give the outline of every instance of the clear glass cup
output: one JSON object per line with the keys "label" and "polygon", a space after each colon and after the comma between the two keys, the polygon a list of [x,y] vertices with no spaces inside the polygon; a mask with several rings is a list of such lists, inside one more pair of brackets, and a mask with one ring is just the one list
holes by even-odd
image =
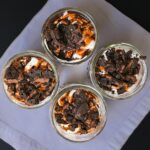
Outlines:
{"label": "clear glass cup", "polygon": [[[75,8],[64,8],[62,9],[61,9],[53,13],[48,17],[43,26],[41,34],[42,41],[42,45],[44,49],[48,56],[54,60],[63,64],[70,65],[75,64],[79,64],[87,60],[93,53],[96,49],[97,48],[98,34],[96,26],[96,24],[93,18],[88,12]],[[44,31],[46,27],[46,26],[50,21],[51,20],[57,16],[58,16],[63,13],[67,11],[71,11],[79,14],[85,18],[85,19],[89,20],[92,25],[94,29],[95,37],[95,43],[94,47],[89,54],[85,57],[84,57],[81,59],[74,61],[71,60],[71,61],[66,60],[58,58],[58,57],[53,54],[53,53],[49,48],[46,40],[44,36]]]}
{"label": "clear glass cup", "polygon": [[105,90],[100,87],[97,82],[95,75],[95,67],[98,60],[100,56],[104,54],[108,49],[113,48],[125,49],[125,51],[133,50],[132,51],[134,55],[144,56],[143,55],[135,46],[134,46],[128,43],[119,43],[115,44],[112,44],[106,47],[101,49],[92,59],[89,65],[89,72],[90,78],[92,82],[92,83],[97,90],[102,93],[103,96],[109,99],[114,100],[119,100],[126,99],[134,95],[140,91],[143,87],[146,81],[147,77],[147,67],[145,61],[146,60],[141,59],[139,60],[140,68],[139,77],[137,81],[134,85],[134,87],[130,86],[132,87],[132,90],[116,96],[112,94],[112,93]]}
{"label": "clear glass cup", "polygon": [[[60,90],[54,98],[53,103],[50,107],[49,115],[50,117],[50,121],[51,121],[53,126],[59,134],[60,135],[64,138],[71,141],[76,142],[82,142],[90,140],[100,133],[104,127],[106,123],[106,105],[104,100],[102,96],[97,90],[92,87],[88,85],[78,84],[69,84]],[[76,90],[74,89],[82,89],[88,91],[89,91],[96,96],[96,102],[99,114],[99,115],[101,119],[99,124],[94,131],[95,132],[83,134],[78,134],[67,132],[56,122],[55,115],[54,115],[56,103],[57,103],[59,98],[65,93],[68,91],[72,90]]]}
{"label": "clear glass cup", "polygon": [[[54,64],[48,57],[43,54],[43,53],[31,50],[17,54],[8,60],[8,62],[4,65],[2,75],[2,80],[4,89],[6,94],[10,100],[19,106],[23,107],[24,108],[29,108],[27,109],[36,108],[42,106],[51,100],[56,93],[58,89],[59,81],[59,80],[56,68]],[[54,88],[51,94],[43,100],[38,104],[33,105],[29,106],[18,100],[8,92],[7,88],[8,88],[4,80],[5,73],[7,69],[11,64],[13,61],[20,57],[24,57],[22,56],[32,56],[41,58],[48,62],[51,66],[54,72],[55,77],[56,79],[56,83]]]}

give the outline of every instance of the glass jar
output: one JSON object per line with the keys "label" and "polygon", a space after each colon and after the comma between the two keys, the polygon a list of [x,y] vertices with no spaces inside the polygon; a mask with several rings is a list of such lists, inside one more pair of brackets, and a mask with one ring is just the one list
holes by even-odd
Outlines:
{"label": "glass jar", "polygon": [[89,65],[89,72],[90,78],[93,84],[98,91],[102,93],[103,96],[109,99],[113,100],[117,100],[126,99],[132,96],[140,91],[144,85],[147,77],[147,67],[144,59],[139,59],[140,69],[138,76],[138,78],[137,82],[133,85],[131,87],[128,91],[124,93],[119,95],[113,94],[113,93],[108,91],[101,88],[98,83],[95,74],[95,70],[96,64],[100,56],[102,56],[108,50],[112,48],[123,49],[124,49],[126,53],[127,51],[132,50],[133,56],[143,56],[141,52],[134,46],[128,43],[116,43],[118,44],[113,44],[101,49],[92,59]]}
{"label": "glass jar", "polygon": [[[60,90],[54,98],[53,103],[50,108],[50,113],[49,111],[50,119],[51,121],[53,126],[60,135],[66,139],[71,141],[78,142],[82,142],[90,140],[100,133],[104,127],[106,122],[106,106],[103,98],[101,94],[96,90],[92,87],[88,85],[78,84],[69,84]],[[96,99],[94,100],[96,103],[97,108],[99,113],[100,121],[100,122],[97,126],[93,132],[84,134],[77,134],[73,132],[69,132],[63,129],[57,122],[55,116],[55,111],[56,105],[60,97],[67,92],[74,91],[78,89],[83,90],[90,92],[95,95]]]}
{"label": "glass jar", "polygon": [[[28,109],[35,108],[42,106],[46,103],[49,102],[56,93],[58,88],[59,82],[59,81],[55,65],[49,60],[49,58],[40,52],[35,51],[31,50],[17,54],[8,60],[8,61],[3,68],[2,79],[3,84],[5,92],[8,97],[11,101],[24,108],[30,108]],[[18,59],[19,58],[23,57],[26,56],[30,56],[41,58],[45,61],[49,63],[54,73],[55,78],[56,82],[51,94],[37,104],[30,105],[26,105],[22,100],[19,100],[8,91],[8,86],[5,82],[4,79],[5,81],[5,74],[8,67],[10,67],[10,66],[14,60]]]}
{"label": "glass jar", "polygon": [[[49,56],[51,58],[63,64],[69,64],[67,65],[75,64],[79,64],[85,61],[92,55],[93,51],[95,51],[96,47],[97,47],[97,43],[98,35],[96,25],[94,20],[92,16],[88,13],[84,11],[79,10],[81,9],[71,8],[65,8],[61,9],[55,12],[48,17],[43,26],[41,34],[42,41],[42,45],[44,49]],[[93,47],[92,47],[90,52],[84,57],[80,59],[74,60],[68,60],[62,59],[56,56],[52,51],[52,50],[49,49],[46,38],[45,37],[44,31],[47,29],[47,26],[50,22],[52,20],[56,17],[59,16],[61,16],[66,13],[68,12],[70,11],[72,12],[80,15],[88,21],[89,21],[92,26],[94,30],[95,38],[93,46],[94,45]]]}

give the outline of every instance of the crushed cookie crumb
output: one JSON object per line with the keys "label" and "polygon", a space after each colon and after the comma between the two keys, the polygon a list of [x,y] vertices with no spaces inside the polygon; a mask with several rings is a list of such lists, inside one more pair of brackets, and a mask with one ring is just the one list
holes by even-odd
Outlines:
{"label": "crushed cookie crumb", "polygon": [[141,56],[135,55],[133,58],[132,54],[133,54],[132,50],[130,50],[126,52],[125,51],[124,49],[117,49],[113,47],[107,50],[104,58],[104,54],[101,56],[99,58],[96,64],[95,71],[95,75],[98,83],[101,88],[108,91],[111,91],[112,94],[115,94],[113,87],[115,87],[118,94],[122,94],[128,91],[128,88],[135,84],[137,80],[136,74],[137,75],[138,75],[140,70],[141,65],[140,67],[139,60],[142,59],[146,59],[146,56]]}
{"label": "crushed cookie crumb", "polygon": [[31,106],[32,105],[36,105],[38,104],[50,95],[51,95],[56,83],[56,80],[54,72],[52,69],[51,65],[45,60],[42,58],[34,56],[22,56],[17,58],[16,58],[6,70],[5,73],[4,77],[4,81],[7,86],[7,92],[14,97],[16,101],[18,101],[22,102],[27,105]]}
{"label": "crushed cookie crumb", "polygon": [[[77,129],[77,134],[84,134],[89,133],[91,129],[94,129],[99,125],[100,121],[100,117],[96,101],[95,102],[96,96],[92,93],[83,89],[76,89],[76,91],[74,91],[72,97],[71,96],[72,100],[71,103],[69,102],[70,98],[69,93],[71,93],[73,91],[69,91],[60,97],[55,106],[54,111],[54,115],[56,119],[56,122],[61,125],[63,129],[67,131],[68,130],[75,132]],[[60,105],[60,101],[63,101],[63,105]]]}
{"label": "crushed cookie crumb", "polygon": [[54,55],[60,59],[70,61],[75,60],[79,60],[90,54],[90,53],[93,49],[95,45],[95,30],[93,25],[90,20],[83,15],[78,12],[71,10],[70,11],[66,11],[57,15],[53,18],[48,20],[44,28],[43,35],[46,40],[49,49]]}

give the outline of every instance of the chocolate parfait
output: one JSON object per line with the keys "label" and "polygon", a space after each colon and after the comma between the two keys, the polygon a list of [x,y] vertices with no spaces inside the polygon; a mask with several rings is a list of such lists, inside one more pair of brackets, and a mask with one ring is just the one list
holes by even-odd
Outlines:
{"label": "chocolate parfait", "polygon": [[142,55],[141,54],[137,48],[129,44],[125,43],[121,43],[119,44],[114,44],[109,46],[105,48],[101,51],[99,53],[96,57],[94,57],[90,67],[90,73],[91,79],[93,83],[103,94],[105,96],[111,99],[124,99],[133,95],[139,91],[143,86],[145,82],[147,75],[147,68],[145,62],[146,57]]}
{"label": "chocolate parfait", "polygon": [[89,140],[94,137],[101,131],[105,124],[106,118],[106,112],[105,107],[103,101],[103,99],[99,93],[90,87],[84,85],[80,85],[76,84],[78,85],[71,85],[66,88],[65,88],[53,99],[55,100],[54,105],[52,109],[52,117],[53,123],[57,131],[64,137],[72,141],[85,141]]}
{"label": "chocolate parfait", "polygon": [[95,25],[91,17],[88,13],[80,11],[76,9],[71,8],[67,8],[56,11],[55,13],[54,13],[48,18],[43,26],[42,33],[42,44],[47,53],[49,54],[60,62],[68,64],[79,63],[87,59],[92,53],[94,51],[97,39],[97,33]]}
{"label": "chocolate parfait", "polygon": [[15,55],[14,57],[10,59],[4,68],[3,74],[3,82],[5,91],[8,96],[12,101],[21,106],[27,108],[32,108],[40,106],[44,104],[48,101],[49,101],[56,91],[57,89],[58,83],[58,79],[56,71],[54,66],[42,53],[31,51]]}

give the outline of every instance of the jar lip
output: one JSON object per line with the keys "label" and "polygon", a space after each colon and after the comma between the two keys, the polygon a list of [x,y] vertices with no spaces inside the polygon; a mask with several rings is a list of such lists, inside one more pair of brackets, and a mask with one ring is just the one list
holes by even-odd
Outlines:
{"label": "jar lip", "polygon": [[144,86],[146,82],[147,78],[148,71],[147,70],[147,66],[145,60],[141,60],[142,64],[142,67],[144,71],[143,74],[144,74],[140,84],[133,92],[128,94],[129,95],[123,96],[123,94],[121,98],[121,96],[117,97],[111,96],[106,93],[104,89],[103,91],[102,87],[101,89],[97,82],[95,75],[95,66],[98,59],[105,51],[107,51],[108,48],[110,48],[118,46],[127,46],[131,48],[131,50],[135,51],[136,52],[140,55],[143,55],[143,53],[137,48],[131,44],[130,43],[120,42],[121,43],[117,43],[111,44],[105,47],[101,48],[99,52],[94,56],[93,57],[90,62],[89,67],[89,73],[91,81],[95,88],[102,93],[103,96],[108,99],[115,100],[126,100],[139,92]]}
{"label": "jar lip", "polygon": [[[40,52],[33,50],[29,50],[22,52],[15,55],[10,58],[6,63],[7,64],[4,64],[2,72],[2,78],[3,88],[9,100],[14,103],[23,108],[30,109],[32,109],[40,107],[46,104],[47,103],[53,98],[57,91],[59,84],[59,79],[55,64],[50,60],[49,59],[46,55]],[[4,78],[6,70],[11,64],[14,60],[20,57],[24,57],[22,56],[33,56],[42,58],[50,64],[52,68],[56,79],[56,83],[54,88],[51,94],[48,96],[38,104],[29,106],[18,101],[12,96],[9,93],[6,88],[6,85],[4,81]]]}
{"label": "jar lip", "polygon": [[[50,15],[49,16],[45,21],[42,27],[41,34],[41,36],[42,46],[45,51],[49,57],[50,57],[54,60],[65,65],[74,65],[82,63],[89,59],[97,48],[98,36],[97,26],[95,21],[91,14],[88,12],[84,10],[82,10],[78,8],[68,7],[64,7],[66,8],[62,8],[54,12]],[[50,49],[48,48],[47,43],[45,40],[44,35],[44,31],[46,23],[52,18],[56,16],[56,15],[60,13],[64,12],[67,11],[73,11],[82,15],[88,20],[89,20],[93,27],[94,27],[95,37],[95,43],[94,47],[89,54],[85,57],[79,60],[73,60],[69,61],[61,59],[54,55]]]}
{"label": "jar lip", "polygon": [[[105,100],[104,100],[102,95],[93,87],[89,86],[91,85],[87,85],[72,83],[74,84],[69,84],[65,86],[61,89],[58,92],[53,99],[51,106],[50,104],[49,114],[49,118],[52,125],[56,132],[62,137],[72,142],[84,142],[88,141],[92,139],[96,136],[101,133],[105,126],[107,121],[107,106]],[[102,127],[97,131],[99,132],[94,133],[93,132],[94,136],[85,140],[75,140],[74,138],[70,138],[66,137],[63,133],[60,132],[57,126],[56,119],[55,121],[54,114],[54,110],[56,103],[61,96],[67,91],[69,90],[73,90],[74,89],[83,89],[87,90],[86,89],[95,94],[99,101],[99,102],[102,106],[104,110],[103,111],[103,123]],[[84,135],[78,135],[78,137],[82,137],[82,138],[90,135],[88,134]],[[69,133],[64,132],[67,134]],[[92,136],[92,133],[91,134]]]}

